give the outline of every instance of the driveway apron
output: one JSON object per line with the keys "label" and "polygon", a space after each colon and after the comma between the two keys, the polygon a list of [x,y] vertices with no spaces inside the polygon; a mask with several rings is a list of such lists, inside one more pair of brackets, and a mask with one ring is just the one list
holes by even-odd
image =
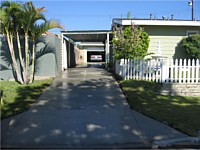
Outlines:
{"label": "driveway apron", "polygon": [[54,80],[54,82],[45,93],[43,93],[35,104],[28,111],[23,113],[8,120],[3,120],[2,127],[2,147],[20,147],[51,148],[66,147],[71,148],[76,147],[80,148],[85,147],[93,147],[98,146],[102,147],[118,145],[141,144],[145,144],[145,140],[140,131],[136,120],[135,120],[127,102],[123,94],[116,81],[104,69],[96,68],[77,68],[73,69],[69,69],[62,73],[62,75]]}

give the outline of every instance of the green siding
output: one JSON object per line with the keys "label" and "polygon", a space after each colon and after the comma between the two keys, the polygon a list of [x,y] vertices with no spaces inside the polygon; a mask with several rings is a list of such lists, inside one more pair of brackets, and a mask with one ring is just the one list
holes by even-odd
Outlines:
{"label": "green siding", "polygon": [[168,58],[185,58],[185,53],[183,48],[181,48],[179,44],[183,37],[186,37],[187,31],[199,31],[200,34],[200,27],[188,27],[168,26],[143,26],[144,30],[149,34],[150,38],[150,43],[149,50],[147,51],[154,53],[154,56],[157,52],[158,42],[160,41],[162,53],[162,55]]}

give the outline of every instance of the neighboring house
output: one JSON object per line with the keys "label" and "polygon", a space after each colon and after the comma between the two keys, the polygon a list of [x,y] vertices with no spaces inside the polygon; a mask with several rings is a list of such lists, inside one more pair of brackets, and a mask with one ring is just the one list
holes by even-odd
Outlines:
{"label": "neighboring house", "polygon": [[185,53],[183,49],[179,44],[183,37],[185,37],[191,34],[195,34],[199,33],[200,35],[200,21],[176,20],[173,19],[173,18],[169,20],[169,19],[166,20],[165,18],[161,20],[162,19],[134,19],[114,18],[112,22],[112,28],[116,26],[118,27],[127,26],[131,25],[131,24],[140,26],[141,27],[149,34],[150,39],[150,43],[148,52],[151,52],[155,54],[153,55],[161,55],[168,58],[186,58]]}

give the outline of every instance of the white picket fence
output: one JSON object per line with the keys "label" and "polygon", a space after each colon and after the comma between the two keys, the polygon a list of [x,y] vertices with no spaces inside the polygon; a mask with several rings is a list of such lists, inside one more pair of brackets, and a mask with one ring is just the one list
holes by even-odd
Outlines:
{"label": "white picket fence", "polygon": [[199,83],[200,81],[200,63],[199,59],[195,60],[178,59],[172,60],[174,59],[160,59],[154,60],[156,59],[150,60],[122,60],[124,59],[116,61],[115,68],[116,73],[121,76],[125,79],[147,80],[152,81],[163,83],[170,83],[168,82],[175,83]]}

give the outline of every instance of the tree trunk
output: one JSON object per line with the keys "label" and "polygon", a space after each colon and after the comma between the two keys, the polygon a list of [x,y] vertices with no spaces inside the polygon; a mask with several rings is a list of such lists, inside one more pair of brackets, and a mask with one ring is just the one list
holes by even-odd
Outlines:
{"label": "tree trunk", "polygon": [[30,82],[33,83],[34,79],[35,69],[35,49],[36,45],[35,47],[35,41],[33,41],[33,45],[32,54],[32,69]]}
{"label": "tree trunk", "polygon": [[6,32],[6,35],[9,48],[11,56],[12,61],[12,65],[14,70],[12,70],[16,73],[17,81],[21,84],[23,84],[24,83],[21,77],[17,63],[15,56],[15,54],[13,44],[13,36],[11,35],[10,34],[7,30]]}
{"label": "tree trunk", "polygon": [[25,73],[26,78],[25,76],[26,80],[24,81],[26,85],[27,84],[28,84],[30,80],[29,77],[29,55],[28,48],[29,50],[28,37],[28,33],[25,33],[25,68],[26,66]]}
{"label": "tree trunk", "polygon": [[20,41],[20,37],[18,31],[17,32],[17,41],[19,53],[20,62],[22,69],[23,80],[26,81],[25,70],[25,64],[24,60],[22,56],[22,50]]}

